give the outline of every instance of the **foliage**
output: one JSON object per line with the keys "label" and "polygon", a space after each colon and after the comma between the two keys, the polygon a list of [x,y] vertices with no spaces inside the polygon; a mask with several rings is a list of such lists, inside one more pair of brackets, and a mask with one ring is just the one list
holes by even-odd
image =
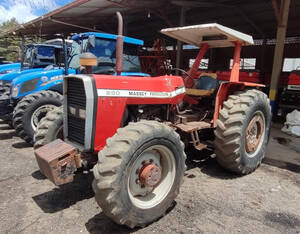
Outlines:
{"label": "foliage", "polygon": [[[18,61],[20,56],[20,49],[21,41],[20,37],[16,36],[9,36],[11,37],[6,37],[0,38],[0,57],[4,57],[9,61]],[[19,25],[15,18],[13,18],[9,20],[0,24],[0,32],[5,31],[7,31]]]}

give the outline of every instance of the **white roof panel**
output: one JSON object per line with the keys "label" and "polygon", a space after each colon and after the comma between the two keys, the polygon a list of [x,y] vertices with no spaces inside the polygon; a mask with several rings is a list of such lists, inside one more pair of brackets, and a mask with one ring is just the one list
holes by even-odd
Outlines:
{"label": "white roof panel", "polygon": [[234,46],[234,41],[240,41],[244,45],[250,45],[254,44],[252,36],[245,34],[235,30],[229,28],[216,23],[207,24],[188,26],[171,28],[161,29],[161,33],[176,39],[192,45],[199,46],[204,43],[209,44],[211,48],[222,47],[230,47]]}

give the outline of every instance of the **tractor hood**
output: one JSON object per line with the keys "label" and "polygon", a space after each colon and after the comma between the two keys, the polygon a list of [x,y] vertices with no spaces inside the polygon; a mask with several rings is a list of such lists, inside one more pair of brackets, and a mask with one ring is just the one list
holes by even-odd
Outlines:
{"label": "tractor hood", "polygon": [[23,70],[13,71],[12,72],[0,75],[0,84],[11,83],[12,80],[19,76],[30,73],[35,72],[39,72],[43,71],[43,68],[35,68],[33,69],[27,69]]}
{"label": "tractor hood", "polygon": [[6,64],[0,65],[0,75],[3,74],[7,73],[11,71],[20,70],[21,68],[21,63],[14,63],[10,64]]}
{"label": "tractor hood", "polygon": [[[14,79],[13,78],[12,85],[12,98],[20,98],[29,94],[40,91],[44,90],[48,90],[55,86],[60,85],[62,82],[63,77],[66,71],[62,68],[56,68],[49,70],[37,71],[21,75]],[[69,69],[69,74],[74,74],[77,72],[73,69]]]}

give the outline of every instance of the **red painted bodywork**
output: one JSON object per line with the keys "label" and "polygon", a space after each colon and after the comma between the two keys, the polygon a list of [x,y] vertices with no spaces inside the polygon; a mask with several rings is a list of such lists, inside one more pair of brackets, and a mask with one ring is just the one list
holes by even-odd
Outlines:
{"label": "red painted bodywork", "polygon": [[234,57],[233,60],[233,64],[230,76],[230,82],[237,82],[239,81],[240,63],[240,55],[242,47],[242,43],[237,41],[233,43],[235,43]]}
{"label": "red painted bodywork", "polygon": [[264,85],[255,83],[243,82],[229,82],[227,83],[222,83],[219,88],[216,98],[214,114],[213,121],[213,126],[216,127],[216,122],[219,117],[219,112],[222,108],[223,104],[223,102],[227,100],[228,96],[239,90],[243,90],[247,87],[264,87]]}
{"label": "red painted bodywork", "polygon": [[198,71],[201,61],[209,48],[209,45],[205,43],[206,44],[202,44],[200,51],[199,51],[197,56],[191,68],[188,72],[190,76],[194,79],[198,78],[198,73],[197,75]]}
{"label": "red painted bodywork", "polygon": [[[257,83],[261,83],[260,77],[260,73],[255,71],[251,72],[240,71],[239,77],[239,81],[244,82],[250,82]],[[216,73],[219,80],[222,81],[229,81],[230,79],[230,71],[217,71]]]}
{"label": "red painted bodywork", "polygon": [[235,48],[233,62],[233,67],[231,71],[230,78],[228,83],[224,83],[220,86],[217,94],[216,97],[215,107],[213,120],[213,124],[214,128],[216,126],[216,122],[219,117],[219,112],[221,109],[225,100],[227,100],[228,96],[232,94],[236,91],[245,89],[245,87],[264,87],[265,85],[249,82],[241,82],[239,78],[240,78],[240,56],[242,45],[240,42],[236,41],[235,44]]}
{"label": "red painted bodywork", "polygon": [[[280,87],[284,87],[288,85],[289,83],[289,76],[290,74],[286,72],[282,72],[284,73],[280,73],[282,74],[280,75],[278,83]],[[267,86],[271,85],[270,84],[271,78],[271,74],[267,74],[264,79],[264,84]]]}
{"label": "red painted bodywork", "polygon": [[[149,105],[158,104],[171,104],[175,105],[183,100],[191,104],[196,104],[197,100],[186,100],[190,97],[183,94],[181,94],[174,97],[158,98],[134,97],[110,97],[98,96],[96,120],[96,126],[94,146],[95,153],[99,151],[106,145],[106,140],[115,134],[121,123],[127,105],[134,105],[145,104]],[[194,83],[193,79],[199,78],[198,74],[199,74],[198,68],[201,60],[204,56],[209,46],[204,44],[199,52],[195,63],[189,72],[192,79],[185,76],[181,77],[177,76],[142,77],[135,77],[100,75],[94,75],[97,89],[126,90],[157,92],[171,92],[184,86],[189,87],[193,87],[192,83]],[[235,50],[233,68],[230,74],[229,82],[223,83],[221,85],[216,96],[216,100],[213,120],[212,123],[215,128],[219,113],[223,105],[223,103],[228,97],[228,95],[232,94],[236,91],[245,89],[247,87],[264,87],[264,85],[251,82],[240,82],[240,72],[239,68],[240,64],[240,54],[242,45],[238,42],[232,42],[236,45]]]}
{"label": "red painted bodywork", "polygon": [[[102,97],[98,96],[96,120],[96,126],[94,146],[94,150],[97,152],[101,150],[106,144],[106,139],[114,135],[120,126],[126,106],[128,105],[149,104],[178,104],[183,99],[184,93],[174,97],[162,98],[128,97]],[[134,77],[118,76],[120,77],[105,75],[94,75],[97,90],[98,89],[134,90],[139,91],[162,92],[171,92],[184,86],[182,78],[178,76],[176,76],[142,77]]]}
{"label": "red painted bodywork", "polygon": [[209,48],[209,45],[207,44],[203,44],[200,49],[196,58],[195,61],[192,66],[188,72],[188,76],[184,74],[182,74],[184,82],[186,88],[191,88],[195,85],[194,80],[195,79],[199,78],[202,72],[198,73],[200,72],[198,71],[201,61]]}
{"label": "red painted bodywork", "polygon": [[300,85],[300,74],[299,70],[297,74],[297,72],[291,72],[288,79],[288,85]]}

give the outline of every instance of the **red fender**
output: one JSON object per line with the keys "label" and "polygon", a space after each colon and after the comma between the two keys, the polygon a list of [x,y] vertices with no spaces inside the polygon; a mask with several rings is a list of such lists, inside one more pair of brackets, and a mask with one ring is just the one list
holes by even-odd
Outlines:
{"label": "red fender", "polygon": [[219,117],[219,111],[222,109],[224,101],[226,101],[229,95],[233,94],[235,92],[240,90],[244,90],[245,88],[250,87],[256,88],[265,87],[265,85],[260,84],[256,83],[244,82],[229,82],[225,83],[222,83],[219,88],[216,98],[215,104],[215,108],[213,122],[213,126],[216,127],[216,122]]}

